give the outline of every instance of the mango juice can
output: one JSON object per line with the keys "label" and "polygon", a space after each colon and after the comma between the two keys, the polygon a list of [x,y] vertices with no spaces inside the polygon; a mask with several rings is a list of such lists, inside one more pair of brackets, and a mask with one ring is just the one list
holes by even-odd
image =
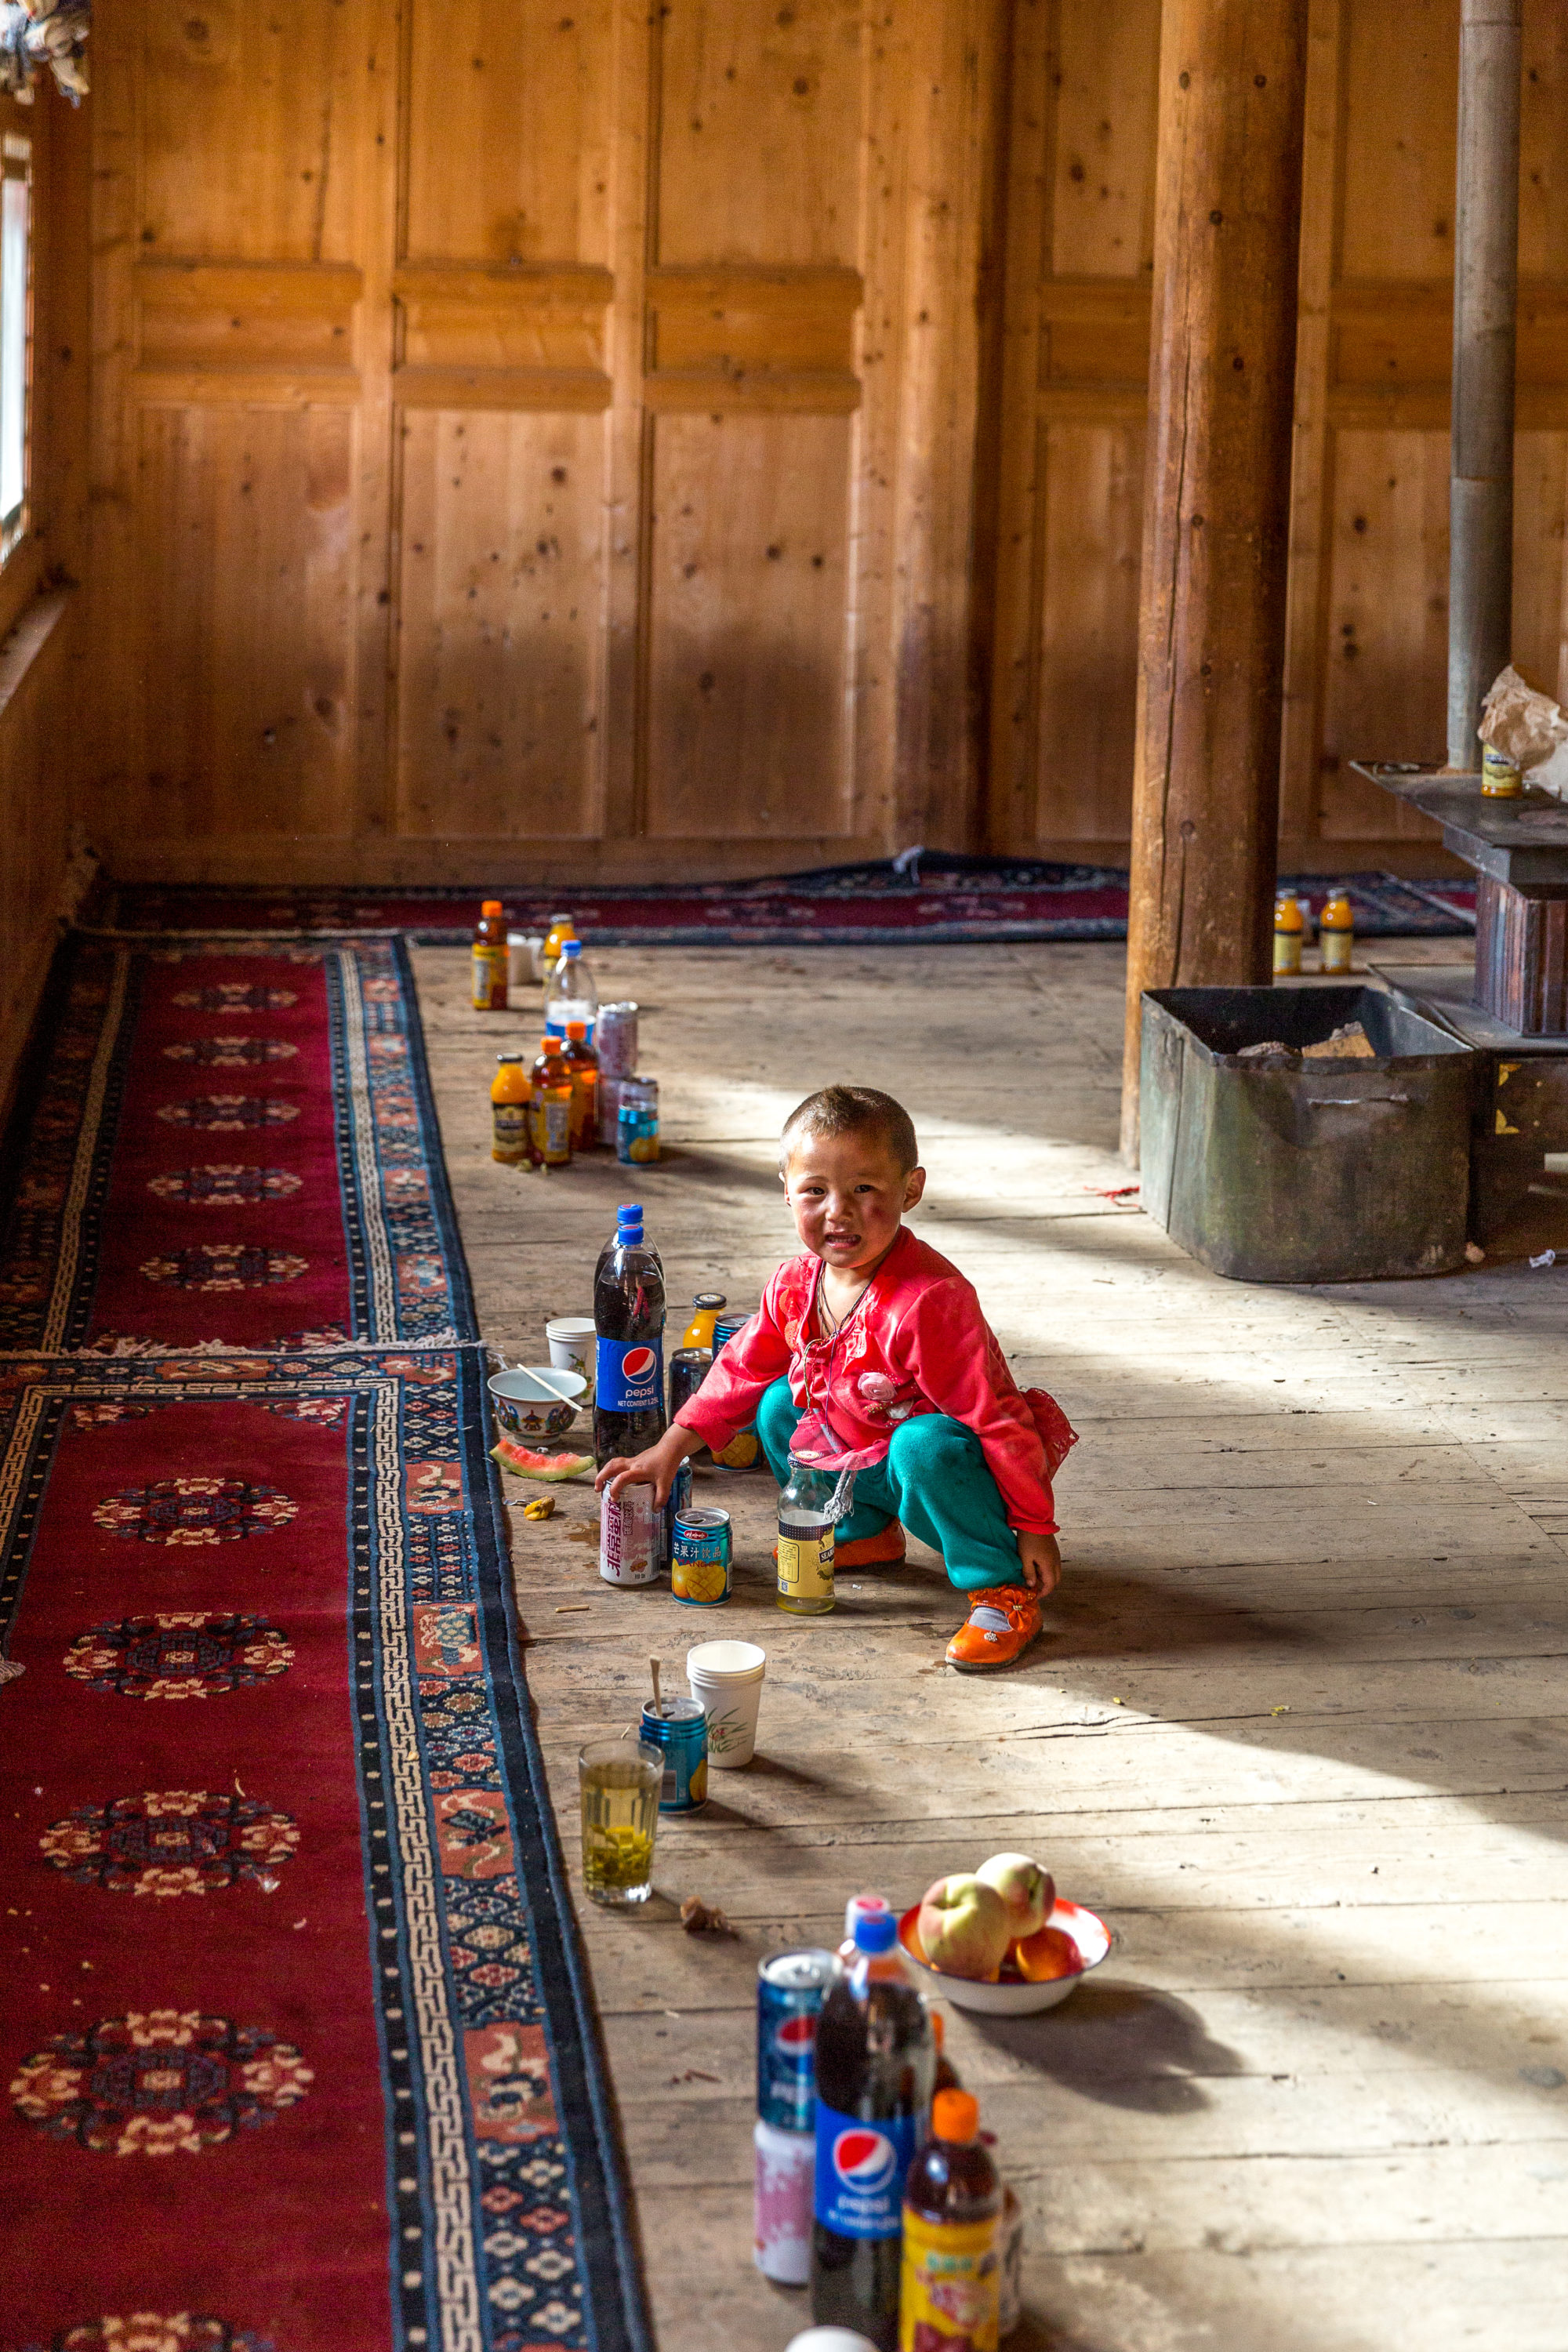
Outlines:
{"label": "mango juice can", "polygon": [[671,1590],[675,1599],[689,1605],[720,1605],[731,1597],[732,1554],[731,1515],[716,1508],[688,1508],[676,1513],[671,1549]]}

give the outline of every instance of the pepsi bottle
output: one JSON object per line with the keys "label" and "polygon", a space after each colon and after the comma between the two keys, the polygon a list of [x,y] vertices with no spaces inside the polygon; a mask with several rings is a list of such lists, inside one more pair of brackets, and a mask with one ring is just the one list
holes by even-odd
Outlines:
{"label": "pepsi bottle", "polygon": [[855,1958],[826,1995],[817,2026],[815,2189],[811,2284],[813,2322],[858,2330],[882,2352],[897,2352],[904,2183],[918,2146],[926,2135],[933,2089],[935,2051],[929,2012],[897,1956],[895,1919],[886,1913],[859,1916],[855,1925]]}
{"label": "pepsi bottle", "polygon": [[665,1283],[658,1252],[644,1241],[641,1206],[628,1203],[619,1211],[616,1239],[599,1258],[594,1295],[596,1353],[594,1428],[596,1464],[601,1467],[615,1456],[633,1456],[653,1444],[664,1432],[662,1338],[665,1318]]}

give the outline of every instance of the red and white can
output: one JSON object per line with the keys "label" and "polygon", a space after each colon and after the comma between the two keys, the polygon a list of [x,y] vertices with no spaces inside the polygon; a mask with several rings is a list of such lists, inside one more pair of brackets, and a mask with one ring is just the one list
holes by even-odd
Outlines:
{"label": "red and white can", "polygon": [[638,1005],[634,1002],[621,1002],[601,1005],[597,1016],[594,1042],[602,1077],[626,1077],[636,1072],[638,1045]]}
{"label": "red and white can", "polygon": [[614,1585],[628,1587],[648,1586],[658,1580],[663,1559],[663,1514],[655,1507],[655,1488],[644,1483],[624,1487],[619,1500],[613,1500],[607,1486],[601,1498],[601,1578]]}
{"label": "red and white can", "polygon": [[782,2284],[806,2284],[810,2274],[816,2145],[815,2131],[786,2131],[759,2119],[754,2126],[755,2177],[754,2261],[764,2275]]}

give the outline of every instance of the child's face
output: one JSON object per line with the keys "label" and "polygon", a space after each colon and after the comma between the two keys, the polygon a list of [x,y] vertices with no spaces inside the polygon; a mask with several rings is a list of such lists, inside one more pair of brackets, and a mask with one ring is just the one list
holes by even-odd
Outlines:
{"label": "child's face", "polygon": [[818,1136],[808,1133],[796,1139],[784,1172],[786,1192],[798,1234],[804,1245],[834,1270],[851,1273],[870,1268],[892,1244],[905,1211],[915,1206],[924,1191],[924,1169],[900,1171],[879,1138],[860,1135]]}

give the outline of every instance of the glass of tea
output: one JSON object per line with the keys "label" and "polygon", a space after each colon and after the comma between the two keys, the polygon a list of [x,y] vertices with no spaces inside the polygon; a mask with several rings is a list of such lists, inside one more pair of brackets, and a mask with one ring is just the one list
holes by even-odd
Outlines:
{"label": "glass of tea", "polygon": [[579,1758],[584,1876],[586,1892],[594,1901],[609,1908],[633,1908],[650,1895],[658,1801],[665,1761],[662,1750],[646,1743],[624,1738],[595,1740],[583,1748]]}

